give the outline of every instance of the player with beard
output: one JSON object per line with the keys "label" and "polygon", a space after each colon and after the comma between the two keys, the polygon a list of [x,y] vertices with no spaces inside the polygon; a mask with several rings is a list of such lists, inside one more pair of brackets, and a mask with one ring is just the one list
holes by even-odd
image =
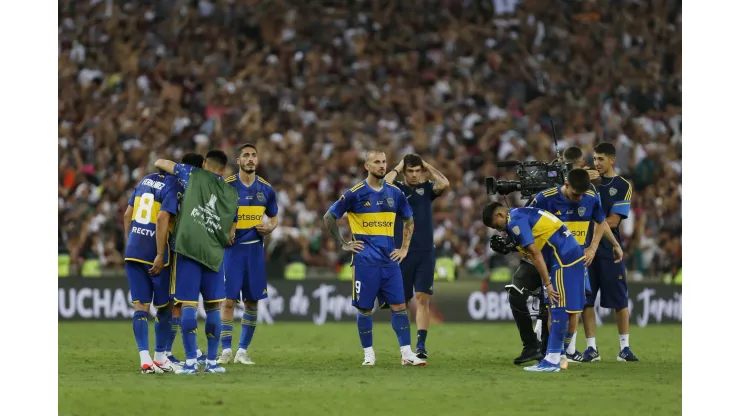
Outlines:
{"label": "player with beard", "polygon": [[[372,314],[376,299],[382,304],[389,304],[392,311],[391,322],[399,343],[402,365],[425,366],[427,362],[413,354],[411,349],[409,317],[406,308],[400,263],[407,256],[414,228],[413,211],[400,189],[384,180],[387,163],[385,153],[378,150],[372,150],[367,153],[364,166],[369,173],[365,180],[346,191],[329,209],[323,217],[329,232],[343,250],[352,252],[353,287],[352,304],[358,310],[357,325],[364,356],[363,366],[375,366],[376,359],[373,347],[372,329],[373,325]],[[336,221],[347,213],[353,240],[346,242],[341,235]],[[394,240],[395,222],[399,213],[404,222],[402,246],[396,250]]]}
{"label": "player with beard", "polygon": [[[241,322],[241,331],[238,350],[233,358],[235,363],[254,364],[247,351],[256,329],[258,306],[258,301],[267,298],[266,267],[264,247],[264,237],[272,233],[278,224],[278,210],[275,191],[269,183],[255,174],[258,163],[258,153],[255,145],[248,143],[239,147],[237,162],[239,166],[239,174],[224,179],[237,190],[239,196],[237,222],[233,245],[226,248],[221,270],[225,278],[226,299],[222,307],[222,327],[221,338],[223,350],[218,360],[220,364],[228,363],[232,358],[233,316],[236,302],[243,301],[245,306]],[[267,223],[262,222],[266,215]]]}

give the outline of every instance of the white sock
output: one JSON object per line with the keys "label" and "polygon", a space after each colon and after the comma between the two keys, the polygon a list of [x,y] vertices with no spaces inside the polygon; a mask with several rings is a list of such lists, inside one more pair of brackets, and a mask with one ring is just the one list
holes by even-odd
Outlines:
{"label": "white sock", "polygon": [[363,348],[365,354],[368,355],[374,355],[374,352],[373,347],[366,347],[368,348]]}
{"label": "white sock", "polygon": [[224,349],[222,351],[222,355],[227,353],[231,353],[233,351],[229,348]]}
{"label": "white sock", "polygon": [[559,366],[560,360],[560,354],[559,352],[557,353],[548,353],[545,358],[546,360],[552,364],[558,364]]}
{"label": "white sock", "polygon": [[140,357],[141,365],[147,364],[151,365],[153,364],[152,359],[150,355],[148,350],[144,350],[139,352],[140,353]]}
{"label": "white sock", "polygon": [[199,357],[204,354],[202,352],[200,349],[197,349],[196,353],[196,357]]}
{"label": "white sock", "polygon": [[186,365],[189,366],[193,366],[197,364],[197,359],[186,359]]}
{"label": "white sock", "polygon": [[165,356],[169,357],[168,356],[172,355],[171,351],[166,351],[164,352]]}
{"label": "white sock", "polygon": [[215,366],[217,365],[217,361],[215,360],[207,360],[207,363],[211,366]]}
{"label": "white sock", "polygon": [[536,335],[538,341],[541,342],[542,324],[542,320],[539,320],[539,318],[536,322],[534,331]]}
{"label": "white sock", "polygon": [[237,350],[237,354],[241,354],[246,353],[246,349],[240,348]]}
{"label": "white sock", "polygon": [[596,345],[596,338],[594,337],[589,338],[587,337],[586,339],[587,343],[587,347],[590,347],[596,350],[597,350]]}
{"label": "white sock", "polygon": [[625,335],[620,334],[619,337],[620,347],[620,351],[627,347],[629,347],[629,334],[623,334]]}
{"label": "white sock", "polygon": [[410,345],[400,346],[400,350],[402,354],[402,355],[409,354],[413,354]]}
{"label": "white sock", "polygon": [[165,352],[155,352],[154,358],[154,362],[155,361],[161,364],[162,363],[163,363],[167,360],[167,356]]}
{"label": "white sock", "polygon": [[574,354],[576,350],[576,341],[577,333],[576,331],[573,335],[570,343],[567,350],[566,351],[567,354]]}

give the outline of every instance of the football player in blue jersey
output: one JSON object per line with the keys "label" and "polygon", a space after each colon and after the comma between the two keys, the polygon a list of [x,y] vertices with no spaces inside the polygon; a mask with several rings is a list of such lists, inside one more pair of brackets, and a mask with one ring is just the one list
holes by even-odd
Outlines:
{"label": "football player in blue jersey", "polygon": [[[137,184],[129,200],[124,216],[124,229],[126,230],[125,267],[134,305],[133,330],[139,352],[142,373],[149,374],[177,371],[176,367],[169,361],[165,352],[170,335],[170,314],[169,290],[171,255],[169,244],[170,222],[173,216],[177,214],[179,200],[177,195],[183,191],[176,177],[162,173],[154,173],[148,175]],[[155,326],[155,355],[153,361],[149,351],[149,329],[148,320],[149,308],[152,301],[158,310],[157,317],[159,324]]]}
{"label": "football player in blue jersey", "polygon": [[[430,299],[433,294],[435,266],[434,227],[433,221],[432,202],[449,187],[449,182],[444,175],[416,154],[407,154],[399,164],[385,176],[386,181],[398,187],[403,193],[412,208],[414,220],[414,229],[408,255],[401,263],[407,309],[411,298],[416,297],[416,312],[417,336],[416,353],[419,358],[427,359],[426,341],[430,320]],[[395,233],[395,248],[402,248],[403,232],[401,222],[396,222]],[[422,181],[423,171],[429,172],[431,179]],[[401,176],[404,181],[397,181]]]}
{"label": "football player in blue jersey", "polygon": [[[604,308],[615,309],[616,318],[619,335],[619,353],[616,361],[625,362],[635,362],[640,361],[631,350],[629,340],[629,319],[627,277],[625,266],[621,258],[617,257],[611,246],[602,241],[598,248],[594,261],[589,268],[589,275],[592,291],[586,302],[586,306],[583,313],[584,329],[586,333],[587,348],[584,352],[584,362],[600,361],[601,357],[596,345],[595,331],[596,325],[594,307],[597,295],[600,291],[600,306]],[[616,149],[612,143],[600,143],[595,148],[594,163],[602,178],[599,190],[601,202],[606,217],[606,221],[617,241],[621,244],[619,228],[621,221],[629,217],[632,192],[632,187],[629,181],[616,174],[614,167],[616,160]]]}
{"label": "football player in blue jersey", "polygon": [[[374,366],[376,361],[372,337],[372,314],[376,299],[382,304],[389,304],[392,311],[392,324],[400,346],[402,365],[425,366],[427,362],[417,357],[411,349],[410,324],[406,308],[400,264],[407,255],[414,227],[413,213],[408,202],[400,189],[384,180],[387,162],[385,152],[372,150],[366,154],[365,168],[368,172],[367,178],[345,192],[329,209],[323,217],[330,233],[344,250],[352,252],[353,287],[352,304],[358,309],[357,326],[364,353],[363,366]],[[347,212],[353,240],[345,241],[341,236],[337,222]],[[402,247],[396,250],[394,240],[395,223],[399,214],[404,223]]]}
{"label": "football player in blue jersey", "polygon": [[533,366],[525,367],[525,371],[544,372],[560,372],[560,358],[570,316],[581,312],[585,301],[584,278],[585,274],[584,255],[583,249],[564,223],[552,214],[541,209],[530,207],[508,209],[498,202],[491,202],[483,208],[482,221],[487,227],[506,232],[509,238],[513,240],[520,252],[526,252],[537,270],[549,299],[552,328],[549,335],[547,354],[544,359]]}
{"label": "football player in blue jersey", "polygon": [[[599,196],[590,188],[592,187],[588,172],[584,169],[576,168],[568,172],[565,184],[559,187],[551,188],[538,193],[529,206],[542,209],[551,213],[565,224],[576,239],[584,247],[585,261],[585,266],[588,267],[593,259],[606,227],[604,223],[605,217],[601,208]],[[578,314],[571,314],[569,322],[568,331],[564,340],[565,348],[571,352],[564,351],[561,363],[561,368],[567,368],[567,362],[579,362],[583,361],[583,355],[575,349],[575,336],[578,324]],[[621,249],[612,235],[608,234],[620,259],[622,255]],[[587,273],[584,277],[584,283],[588,278]]]}
{"label": "football player in blue jersey", "polygon": [[[255,173],[258,165],[258,155],[255,145],[248,143],[239,147],[237,162],[239,166],[239,174],[228,177],[224,180],[237,190],[239,196],[238,209],[238,218],[233,245],[226,248],[221,270],[225,278],[226,299],[222,307],[222,325],[221,340],[223,350],[217,362],[224,364],[232,361],[249,365],[255,364],[247,351],[256,329],[258,314],[258,301],[268,297],[267,288],[264,240],[278,225],[278,208],[275,191],[267,181]],[[235,305],[242,300],[245,306],[241,322],[241,332],[239,342],[239,348],[234,356],[232,351],[233,318]],[[262,222],[265,216],[268,223]]]}

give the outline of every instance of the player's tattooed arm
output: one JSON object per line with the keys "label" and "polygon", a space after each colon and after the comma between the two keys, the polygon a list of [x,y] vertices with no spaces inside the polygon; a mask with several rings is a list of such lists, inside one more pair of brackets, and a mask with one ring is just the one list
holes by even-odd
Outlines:
{"label": "player's tattooed arm", "polygon": [[410,244],[414,229],[414,221],[412,216],[404,221],[403,232],[402,249],[407,250],[409,249]]}
{"label": "player's tattooed arm", "polygon": [[448,179],[438,170],[428,163],[423,161],[424,168],[428,170],[431,176],[434,183],[433,191],[437,194],[441,193],[449,187],[450,183]]}
{"label": "player's tattooed arm", "polygon": [[361,241],[353,241],[345,242],[341,235],[338,224],[337,223],[337,219],[331,212],[327,211],[323,218],[330,234],[341,247],[345,251],[350,251],[354,253],[358,253],[360,251],[364,248],[364,243]]}
{"label": "player's tattooed arm", "polygon": [[170,174],[174,174],[176,163],[172,161],[163,159],[158,159],[155,163],[155,167],[158,169],[162,170]]}

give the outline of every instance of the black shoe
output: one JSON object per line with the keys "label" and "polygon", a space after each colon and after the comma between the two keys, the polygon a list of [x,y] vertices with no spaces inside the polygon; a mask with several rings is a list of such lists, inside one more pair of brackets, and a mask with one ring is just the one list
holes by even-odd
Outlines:
{"label": "black shoe", "polygon": [[417,358],[424,359],[428,359],[428,355],[427,351],[423,348],[417,348],[416,353]]}
{"label": "black shoe", "polygon": [[539,361],[543,359],[544,355],[540,351],[538,346],[534,346],[532,347],[524,347],[520,356],[514,359],[514,364],[519,365],[526,363],[530,361]]}

